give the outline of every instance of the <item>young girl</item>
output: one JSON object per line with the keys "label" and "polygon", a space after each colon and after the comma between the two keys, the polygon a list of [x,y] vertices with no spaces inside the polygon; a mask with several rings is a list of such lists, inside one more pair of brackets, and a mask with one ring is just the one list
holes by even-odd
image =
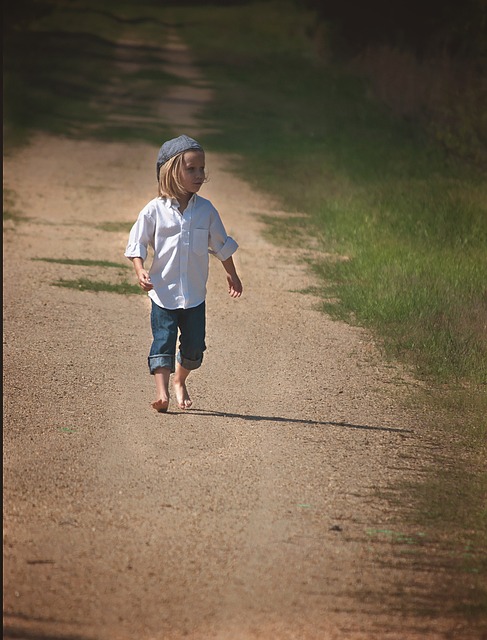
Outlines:
{"label": "young girl", "polygon": [[[170,374],[174,372],[173,384],[178,404],[181,409],[188,409],[192,404],[186,385],[186,379],[191,371],[201,366],[205,344],[205,302],[210,252],[220,260],[225,270],[230,297],[237,298],[242,295],[242,285],[236,271],[232,256],[238,247],[237,243],[227,234],[217,211],[211,202],[196,194],[206,179],[204,149],[194,140],[185,134],[164,143],[159,151],[156,168],[160,194],[143,208],[131,230],[125,254],[133,263],[139,284],[151,299],[151,324],[153,340],[148,359],[150,373],[155,376],[156,398],[151,407],[160,412],[168,412]],[[149,245],[153,248],[154,256],[149,272],[144,267]],[[180,333],[179,352],[175,358],[178,329]]]}

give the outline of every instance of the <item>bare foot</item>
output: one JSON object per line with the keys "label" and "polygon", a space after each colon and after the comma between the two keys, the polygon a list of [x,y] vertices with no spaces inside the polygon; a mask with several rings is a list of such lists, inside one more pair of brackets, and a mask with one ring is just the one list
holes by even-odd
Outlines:
{"label": "bare foot", "polygon": [[157,399],[159,400],[154,401],[151,406],[157,411],[163,413],[167,412],[169,403],[169,400]]}
{"label": "bare foot", "polygon": [[174,381],[174,388],[179,407],[182,409],[189,409],[192,405],[192,401],[187,390],[186,384]]}

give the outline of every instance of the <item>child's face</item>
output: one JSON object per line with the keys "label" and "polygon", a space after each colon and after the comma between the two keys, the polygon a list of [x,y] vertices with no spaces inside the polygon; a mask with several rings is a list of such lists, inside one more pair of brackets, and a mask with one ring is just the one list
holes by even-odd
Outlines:
{"label": "child's face", "polygon": [[197,193],[205,180],[205,155],[203,151],[195,150],[184,152],[181,168],[180,181],[186,192],[192,194]]}

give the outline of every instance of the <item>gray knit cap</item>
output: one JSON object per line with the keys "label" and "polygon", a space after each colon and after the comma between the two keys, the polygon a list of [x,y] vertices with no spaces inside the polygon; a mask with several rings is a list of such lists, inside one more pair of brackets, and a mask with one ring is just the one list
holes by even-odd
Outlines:
{"label": "gray knit cap", "polygon": [[162,165],[175,156],[186,151],[195,150],[203,151],[203,149],[199,143],[195,140],[186,135],[182,135],[178,137],[165,142],[161,147],[158,154],[156,169],[157,180],[159,180],[160,169]]}

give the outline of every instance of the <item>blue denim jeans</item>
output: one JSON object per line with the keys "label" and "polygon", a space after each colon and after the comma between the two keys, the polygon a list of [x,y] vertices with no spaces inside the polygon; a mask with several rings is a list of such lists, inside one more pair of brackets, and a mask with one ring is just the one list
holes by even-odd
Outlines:
{"label": "blue denim jeans", "polygon": [[178,328],[180,333],[179,349],[176,360],[186,369],[191,370],[200,368],[206,347],[205,342],[205,327],[206,319],[205,302],[193,308],[169,310],[161,307],[152,301],[151,316],[151,325],[153,337],[153,341],[148,359],[150,373],[154,374],[156,369],[163,367],[175,371],[176,346],[178,333]]}

